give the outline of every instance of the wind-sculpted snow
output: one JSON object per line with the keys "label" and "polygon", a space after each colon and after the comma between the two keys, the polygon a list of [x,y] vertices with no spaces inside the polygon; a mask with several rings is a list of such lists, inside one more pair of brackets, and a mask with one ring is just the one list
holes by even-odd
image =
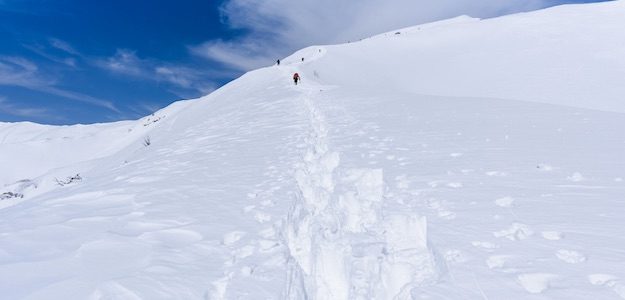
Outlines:
{"label": "wind-sculpted snow", "polygon": [[[625,123],[622,113],[571,107],[615,108],[613,100],[623,98],[622,85],[611,85],[622,77],[622,43],[608,41],[621,41],[623,1],[561,7],[484,21],[463,18],[410,28],[345,45],[307,47],[275,66],[253,71],[200,99],[179,103],[140,120],[108,124],[56,127],[24,123],[0,125],[0,299],[581,299],[625,299],[625,238],[622,234],[625,185]],[[297,71],[303,80],[295,87],[290,76]],[[580,101],[591,94],[593,103]]]}

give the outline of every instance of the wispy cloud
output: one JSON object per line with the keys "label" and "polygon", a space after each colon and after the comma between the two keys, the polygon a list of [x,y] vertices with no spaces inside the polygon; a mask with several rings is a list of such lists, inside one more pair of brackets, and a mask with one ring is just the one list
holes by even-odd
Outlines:
{"label": "wispy cloud", "polygon": [[138,57],[135,51],[124,49],[118,49],[113,56],[105,58],[98,58],[93,61],[96,66],[113,73],[125,76],[129,76],[144,80],[154,81],[171,85],[175,89],[180,89],[204,94],[213,90],[214,86],[208,79],[220,74],[201,71],[198,69],[159,61],[150,59],[146,59]]}
{"label": "wispy cloud", "polygon": [[40,72],[39,68],[34,62],[20,57],[0,56],[0,85],[15,86],[54,95],[73,100],[105,108],[115,112],[120,112],[111,101],[106,100],[57,87],[57,81],[54,77]]}
{"label": "wispy cloud", "polygon": [[23,47],[40,56],[56,63],[73,68],[77,68],[78,59],[84,59],[85,57],[70,44],[58,38],[50,37],[45,44],[22,44]]}
{"label": "wispy cloud", "polygon": [[10,115],[21,117],[32,118],[49,118],[53,115],[51,113],[48,109],[42,108],[32,108],[22,107],[9,102],[6,97],[0,96],[0,112]]}
{"label": "wispy cloud", "polygon": [[26,87],[35,86],[51,85],[55,83],[50,78],[46,78],[38,73],[38,68],[36,64],[26,59],[20,57],[4,56],[0,56],[0,85],[8,85]]}
{"label": "wispy cloud", "polygon": [[99,58],[95,60],[95,64],[100,67],[115,73],[139,77],[144,77],[148,75],[145,68],[145,62],[138,58],[135,52],[127,49],[118,49],[114,55],[110,57],[106,58]]}
{"label": "wispy cloud", "polygon": [[68,43],[64,41],[57,38],[49,38],[48,41],[51,46],[55,48],[63,51],[69,54],[74,55],[80,56],[80,53],[76,50]]}
{"label": "wispy cloud", "polygon": [[110,101],[102,99],[81,93],[67,90],[63,89],[53,86],[37,86],[32,89],[34,89],[46,93],[81,102],[97,106],[108,109],[113,112],[120,113],[120,110]]}
{"label": "wispy cloud", "polygon": [[[164,84],[160,87],[181,98],[192,98],[212,92],[216,87],[212,80],[216,77],[229,77],[233,74],[220,71],[204,71],[195,66],[185,66],[152,59],[140,58],[135,51],[127,49],[117,49],[114,55],[107,57],[90,56],[82,53],[69,43],[57,38],[49,37],[46,44],[23,44],[22,46],[41,57],[58,64],[77,70],[80,62],[85,69],[93,67],[119,75]],[[58,68],[49,66],[42,71],[33,61],[18,57],[0,56],[0,85],[6,85],[17,86],[49,94],[106,108],[121,116],[122,112],[110,101],[58,87],[62,84],[59,78],[50,74],[58,74]],[[137,112],[141,113],[154,112],[153,108],[140,107]]]}
{"label": "wispy cloud", "polygon": [[189,47],[190,52],[194,55],[222,63],[236,70],[247,70],[272,62],[277,58],[288,54],[300,48],[313,44],[337,43],[360,39],[379,33],[395,29],[461,15],[470,15],[476,17],[491,17],[516,12],[537,9],[552,4],[554,0],[522,0],[512,1],[490,0],[372,0],[347,1],[325,0],[300,0],[295,3],[289,0],[226,0],[221,8],[222,21],[233,28],[248,33],[234,41],[213,40]]}
{"label": "wispy cloud", "polygon": [[[243,40],[231,41],[215,40],[202,43],[203,44],[188,47],[191,53],[197,56],[224,64],[227,66],[239,71],[244,71],[273,63],[275,55],[271,46],[266,45],[262,45],[260,41],[252,38],[242,39]],[[262,51],[266,49],[269,51]]]}
{"label": "wispy cloud", "polygon": [[74,57],[60,57],[49,53],[46,48],[40,45],[21,45],[25,48],[36,54],[53,62],[67,66],[73,68],[77,68],[77,59]]}

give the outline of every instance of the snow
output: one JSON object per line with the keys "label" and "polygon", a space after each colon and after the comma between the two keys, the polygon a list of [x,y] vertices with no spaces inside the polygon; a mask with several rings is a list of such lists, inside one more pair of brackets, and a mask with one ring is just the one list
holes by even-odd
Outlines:
{"label": "snow", "polygon": [[558,278],[555,274],[537,273],[530,273],[528,274],[522,274],[518,276],[518,280],[525,290],[526,290],[530,293],[535,294],[541,293],[549,288],[551,281]]}
{"label": "snow", "polygon": [[512,207],[514,202],[514,200],[512,197],[506,196],[507,197],[500,198],[495,200],[495,204],[501,207],[508,208]]}
{"label": "snow", "polygon": [[513,241],[522,240],[526,239],[533,235],[533,231],[526,225],[521,223],[513,223],[510,228],[492,233],[496,237],[504,237]]}
{"label": "snow", "polygon": [[[615,1],[610,3],[561,6],[534,12],[483,20],[462,17],[449,21],[397,30],[347,45],[333,46],[327,49],[333,54],[322,58],[323,63],[314,64],[315,70],[323,82],[355,87],[368,87],[372,82],[390,89],[420,94],[444,96],[490,98],[503,100],[512,99],[573,106],[611,111],[625,112],[625,105],[622,100],[625,89],[620,80],[625,74],[625,34],[622,30],[622,13],[625,8],[625,1]],[[357,72],[361,65],[366,65],[373,71]],[[310,50],[305,50],[292,57],[304,56]]]}
{"label": "snow", "polygon": [[[625,239],[622,234],[625,167],[624,97],[625,51],[622,15],[625,11],[625,0],[603,3],[565,6],[482,21],[466,17],[408,28],[343,45],[308,47],[283,60],[282,65],[252,71],[205,97],[172,105],[139,121],[57,127],[26,123],[0,123],[0,211],[0,294],[7,299],[620,299],[625,298]],[[297,71],[303,80],[295,87],[289,78]]]}
{"label": "snow", "polygon": [[560,240],[563,238],[563,234],[561,232],[555,231],[544,231],[541,233],[543,237],[544,238],[548,240]]}
{"label": "snow", "polygon": [[573,264],[580,263],[586,261],[586,257],[581,253],[577,251],[571,250],[567,250],[561,249],[556,252],[556,256],[561,260],[565,262]]}

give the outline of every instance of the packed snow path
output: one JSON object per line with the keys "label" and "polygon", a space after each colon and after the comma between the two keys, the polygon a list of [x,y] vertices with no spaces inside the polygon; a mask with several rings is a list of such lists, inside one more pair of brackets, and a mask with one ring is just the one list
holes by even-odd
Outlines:
{"label": "packed snow path", "polygon": [[295,175],[299,190],[299,197],[290,212],[287,224],[286,238],[290,256],[286,297],[291,299],[392,299],[408,297],[412,287],[434,282],[438,274],[433,254],[428,250],[425,218],[420,218],[416,213],[394,214],[383,217],[384,183],[382,169],[374,168],[340,169],[340,154],[332,151],[328,142],[329,129],[321,110],[315,106],[313,94],[325,89],[310,79],[301,99],[310,115],[311,132],[306,141],[308,146],[302,162],[297,165]]}

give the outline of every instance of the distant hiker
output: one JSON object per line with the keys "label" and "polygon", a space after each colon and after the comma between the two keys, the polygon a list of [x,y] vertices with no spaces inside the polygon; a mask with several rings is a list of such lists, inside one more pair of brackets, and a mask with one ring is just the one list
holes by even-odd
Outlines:
{"label": "distant hiker", "polygon": [[280,60],[278,58],[277,63],[278,67],[280,64]]}
{"label": "distant hiker", "polygon": [[299,80],[300,82],[300,77],[298,73],[294,73],[293,78],[295,85],[299,84],[298,83]]}
{"label": "distant hiker", "polygon": [[301,61],[304,62],[304,57],[303,58],[302,56]]}

